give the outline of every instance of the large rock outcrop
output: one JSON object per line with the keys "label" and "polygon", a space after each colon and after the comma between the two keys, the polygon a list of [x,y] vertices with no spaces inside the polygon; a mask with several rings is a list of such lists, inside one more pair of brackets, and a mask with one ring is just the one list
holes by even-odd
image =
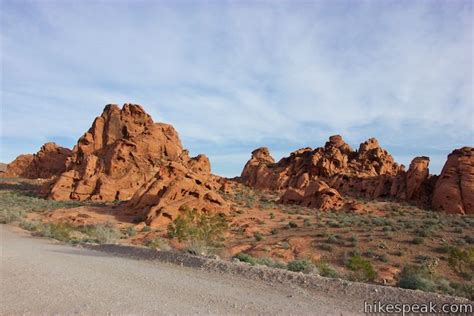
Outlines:
{"label": "large rock outcrop", "polygon": [[474,214],[474,148],[470,147],[465,147],[454,150],[449,156],[436,183],[432,200],[432,205],[434,209],[448,213],[461,214]]}
{"label": "large rock outcrop", "polygon": [[324,147],[314,149],[304,148],[291,153],[289,157],[283,158],[275,164],[266,148],[257,149],[252,153],[252,157],[246,165],[241,176],[243,183],[258,189],[265,189],[278,191],[292,188],[303,189],[316,179],[323,180],[331,187],[345,194],[371,197],[389,195],[391,183],[388,179],[394,176],[402,169],[387,151],[381,148],[377,140],[372,138],[361,144],[358,151],[354,151],[339,135],[331,136]]}
{"label": "large rock outcrop", "polygon": [[36,154],[26,154],[18,156],[15,160],[8,165],[4,176],[11,177],[20,177],[32,179],[40,178],[47,179],[60,174],[65,171],[67,159],[72,155],[72,150],[58,146],[54,143],[50,142],[43,145]]}
{"label": "large rock outcrop", "polygon": [[179,211],[186,207],[205,212],[224,212],[228,209],[226,201],[217,193],[217,177],[212,175],[209,161],[206,156],[200,155],[194,158],[190,158],[187,150],[183,149],[177,133],[171,125],[160,123],[155,123],[139,104],[125,104],[121,109],[116,105],[107,105],[101,116],[96,118],[91,128],[79,139],[67,164],[67,168],[52,186],[49,197],[59,200],[72,200],[128,201],[125,205],[125,211],[130,214],[141,215],[150,225],[157,226],[164,225],[176,218]]}
{"label": "large rock outcrop", "polygon": [[208,159],[205,155],[200,155],[194,158],[189,158],[185,152],[179,161],[172,161],[162,165],[152,180],[142,186],[134,195],[131,200],[127,203],[126,208],[132,210],[132,214],[141,215],[150,226],[165,226],[171,221],[175,219],[184,208],[195,209],[202,212],[211,212],[226,213],[229,209],[228,203],[217,193],[218,183],[217,178],[210,173],[210,164]]}
{"label": "large rock outcrop", "polygon": [[73,150],[73,154],[67,164],[67,169],[53,186],[51,190],[50,197],[57,200],[84,200],[88,199],[105,201],[122,200],[127,200],[145,183],[153,178],[163,161],[177,159],[182,151],[182,146],[177,133],[171,125],[160,123],[154,123],[151,117],[143,109],[140,105],[132,104],[125,104],[121,110],[117,105],[110,104],[106,106],[101,116],[95,119],[91,128],[79,140]]}

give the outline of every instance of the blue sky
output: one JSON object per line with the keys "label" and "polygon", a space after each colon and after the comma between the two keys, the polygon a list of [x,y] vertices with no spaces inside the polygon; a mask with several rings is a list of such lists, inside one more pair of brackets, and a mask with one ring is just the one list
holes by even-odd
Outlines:
{"label": "blue sky", "polygon": [[204,153],[210,157],[213,173],[229,176],[239,175],[253,148],[267,145],[277,159],[298,148],[322,146],[331,134],[340,134],[355,148],[368,137],[376,137],[401,163],[408,164],[415,155],[431,156],[431,171],[438,174],[448,153],[457,147],[474,144],[473,65],[473,9],[470,1],[207,1],[41,1],[1,0],[1,140],[0,161],[9,162],[21,153],[36,152],[44,142],[53,141],[71,148],[107,103],[141,103],[155,120],[170,123],[178,130],[184,146],[193,154]]}

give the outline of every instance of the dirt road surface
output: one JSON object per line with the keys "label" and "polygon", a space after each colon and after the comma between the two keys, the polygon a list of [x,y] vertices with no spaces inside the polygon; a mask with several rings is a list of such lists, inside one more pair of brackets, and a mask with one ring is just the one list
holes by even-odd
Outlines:
{"label": "dirt road surface", "polygon": [[139,260],[117,257],[104,253],[57,243],[51,240],[32,237],[10,226],[0,225],[1,241],[1,289],[0,315],[21,314],[156,314],[270,314],[353,315],[355,310],[360,310],[363,302],[347,302],[340,298],[333,298],[320,296],[303,289],[286,285],[270,285],[255,281],[153,261]]}

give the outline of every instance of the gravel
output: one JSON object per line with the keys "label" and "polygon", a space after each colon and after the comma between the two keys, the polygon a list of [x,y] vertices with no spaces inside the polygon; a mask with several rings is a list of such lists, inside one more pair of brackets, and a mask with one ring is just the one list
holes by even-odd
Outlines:
{"label": "gravel", "polygon": [[380,300],[384,302],[425,303],[429,301],[439,303],[468,302],[464,299],[428,293],[345,281],[245,264],[195,256],[169,251],[157,251],[144,248],[113,245],[86,245],[74,247],[46,239],[32,237],[17,228],[0,224],[1,244],[1,260],[0,315],[21,314],[180,314],[251,314],[350,315],[363,314],[364,301]]}

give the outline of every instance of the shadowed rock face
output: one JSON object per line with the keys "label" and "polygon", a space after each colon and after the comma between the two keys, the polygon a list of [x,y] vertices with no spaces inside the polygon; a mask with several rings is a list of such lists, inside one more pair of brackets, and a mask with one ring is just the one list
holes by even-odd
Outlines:
{"label": "shadowed rock face", "polygon": [[436,183],[433,195],[432,204],[434,209],[449,213],[464,214],[474,214],[474,148],[470,147],[465,147],[454,150],[449,156]]}
{"label": "shadowed rock face", "polygon": [[45,143],[36,154],[30,155],[32,154],[21,155],[8,165],[4,176],[11,177],[20,177],[33,179],[40,178],[46,179],[61,174],[66,168],[66,162],[73,152],[69,149],[58,146],[54,143]]}

